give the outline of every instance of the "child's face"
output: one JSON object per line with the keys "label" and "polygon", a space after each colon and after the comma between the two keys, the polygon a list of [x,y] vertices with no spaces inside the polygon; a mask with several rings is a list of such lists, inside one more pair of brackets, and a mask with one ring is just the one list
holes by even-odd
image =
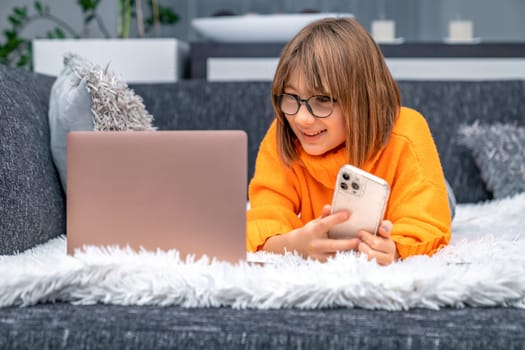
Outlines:
{"label": "child's face", "polygon": [[[311,155],[321,155],[342,145],[346,140],[346,130],[342,112],[337,102],[334,102],[333,111],[329,117],[323,118],[314,117],[307,109],[305,103],[302,103],[298,112],[294,115],[285,115],[292,129],[305,152]],[[325,95],[321,92],[315,91],[307,91],[303,82],[301,74],[296,70],[291,76],[284,89],[284,93],[293,94],[297,95],[302,99],[306,99],[313,95]]]}

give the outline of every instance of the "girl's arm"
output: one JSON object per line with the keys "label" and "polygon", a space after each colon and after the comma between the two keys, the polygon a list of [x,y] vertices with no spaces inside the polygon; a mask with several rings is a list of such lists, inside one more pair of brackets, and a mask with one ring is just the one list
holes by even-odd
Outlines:
{"label": "girl's arm", "polygon": [[257,159],[255,173],[250,185],[249,193],[250,209],[247,214],[247,250],[252,251],[263,250],[276,253],[282,253],[295,251],[305,257],[310,257],[324,260],[329,256],[333,255],[339,250],[345,250],[356,249],[358,240],[334,240],[328,238],[327,232],[330,227],[345,220],[348,213],[329,215],[329,206],[324,208],[320,217],[305,223],[300,216],[301,206],[301,196],[306,194],[301,193],[298,176],[291,168],[286,166],[280,159],[277,152],[275,129],[273,124],[261,144]]}

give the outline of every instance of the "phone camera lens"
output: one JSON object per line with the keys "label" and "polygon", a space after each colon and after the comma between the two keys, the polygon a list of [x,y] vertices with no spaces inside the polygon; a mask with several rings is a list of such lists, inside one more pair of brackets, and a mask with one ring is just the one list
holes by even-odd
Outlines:
{"label": "phone camera lens", "polygon": [[343,181],[340,185],[340,186],[343,190],[347,190],[348,189],[348,185],[344,182]]}
{"label": "phone camera lens", "polygon": [[351,185],[353,189],[357,191],[358,189],[359,191],[360,185],[356,182],[352,182]]}
{"label": "phone camera lens", "polygon": [[349,174],[345,173],[343,173],[342,176],[344,180],[348,181],[350,178]]}

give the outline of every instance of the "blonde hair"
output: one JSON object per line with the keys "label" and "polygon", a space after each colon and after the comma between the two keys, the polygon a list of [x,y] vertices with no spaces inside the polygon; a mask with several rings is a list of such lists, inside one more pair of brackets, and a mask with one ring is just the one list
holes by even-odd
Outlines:
{"label": "blonde hair", "polygon": [[383,55],[373,39],[359,22],[351,18],[327,18],[312,23],[301,30],[284,48],[281,54],[272,84],[273,106],[276,113],[278,146],[281,159],[288,165],[297,158],[296,136],[279,108],[275,97],[283,93],[285,85],[294,72],[300,73],[308,90],[322,93],[335,98],[344,116],[347,136],[346,147],[350,163],[357,166],[361,165],[383,148],[388,141],[401,104],[399,89],[386,64]]}

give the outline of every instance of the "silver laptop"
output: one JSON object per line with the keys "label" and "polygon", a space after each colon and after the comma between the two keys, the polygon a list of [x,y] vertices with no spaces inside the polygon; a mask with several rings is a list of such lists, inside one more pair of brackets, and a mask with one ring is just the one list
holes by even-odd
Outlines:
{"label": "silver laptop", "polygon": [[86,245],[130,247],[135,250],[160,250],[178,249],[183,259],[189,254],[198,258],[203,255],[225,261],[235,262],[246,259],[247,147],[247,134],[242,130],[214,130],[210,131],[83,132],[72,132],[68,134],[67,145],[67,253],[72,254]]}

